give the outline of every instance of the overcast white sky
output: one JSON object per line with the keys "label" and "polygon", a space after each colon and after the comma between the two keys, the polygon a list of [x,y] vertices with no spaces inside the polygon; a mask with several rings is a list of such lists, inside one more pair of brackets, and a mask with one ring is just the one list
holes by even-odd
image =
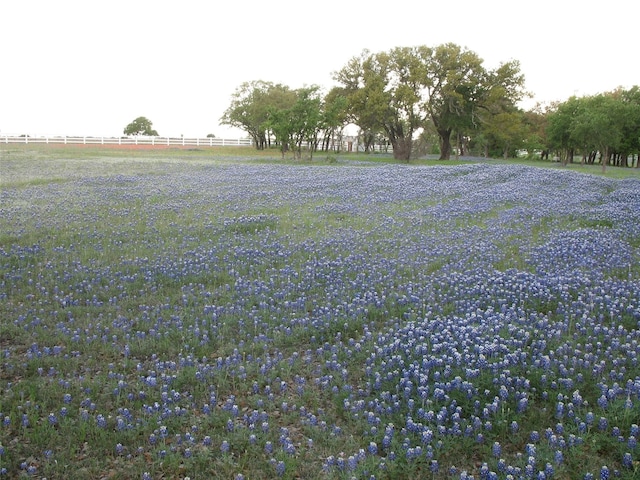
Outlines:
{"label": "overcast white sky", "polygon": [[237,137],[242,133],[217,124],[236,88],[244,81],[259,80],[280,82],[295,88],[312,84],[333,87],[332,74],[365,48],[375,52],[401,46],[430,45],[452,42],[476,52],[490,69],[513,58],[520,61],[528,90],[540,101],[566,100],[569,96],[592,94],[640,84],[639,37],[640,3],[633,0],[611,0],[596,3],[577,0],[460,0],[453,1],[403,0],[270,0],[221,1],[173,0],[3,0],[0,15],[0,134],[120,136],[125,126],[139,115],[149,118],[160,135]]}

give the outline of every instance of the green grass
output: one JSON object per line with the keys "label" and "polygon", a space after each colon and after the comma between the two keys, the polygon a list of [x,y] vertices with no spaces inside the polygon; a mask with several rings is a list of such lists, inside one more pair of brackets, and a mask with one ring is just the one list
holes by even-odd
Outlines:
{"label": "green grass", "polygon": [[[355,161],[363,165],[393,164],[398,165],[445,166],[474,163],[468,160],[439,160],[433,156],[413,159],[408,162],[394,159],[391,153],[381,154],[347,153],[329,154],[317,151],[312,160],[296,160],[289,154],[283,159],[278,149],[257,150],[251,147],[230,146],[220,147],[169,148],[159,147],[155,149],[92,145],[0,144],[0,167],[3,173],[0,177],[0,186],[24,187],[42,185],[47,183],[67,181],[70,175],[112,175],[117,173],[140,174],[163,174],[171,172],[172,164],[188,162],[194,166],[234,162],[240,159],[246,163],[263,164],[310,165],[318,166],[350,164]],[[585,165],[574,163],[563,166],[559,163],[526,158],[508,159],[478,159],[474,161],[488,162],[492,164],[514,164],[571,171],[617,179],[630,178],[640,178],[640,169],[609,166],[604,174],[600,165]],[[33,170],[33,164],[24,164],[24,159],[38,164],[38,170]],[[88,159],[92,161],[90,170],[86,169]],[[96,169],[95,160],[100,160],[100,167]]]}
{"label": "green grass", "polygon": [[560,162],[556,162],[536,159],[518,158],[510,159],[489,159],[487,161],[493,164],[516,164],[536,167],[547,168],[600,176],[616,179],[633,178],[640,178],[640,168],[635,168],[607,166],[606,171],[602,173],[602,166],[597,164],[591,165],[579,163],[581,162],[571,163],[563,166]]}

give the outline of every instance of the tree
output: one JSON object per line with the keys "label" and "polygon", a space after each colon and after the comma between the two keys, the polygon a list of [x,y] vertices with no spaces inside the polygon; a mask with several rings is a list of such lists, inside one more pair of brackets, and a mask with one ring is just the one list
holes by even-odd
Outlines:
{"label": "tree", "polygon": [[290,112],[286,109],[279,109],[274,107],[270,107],[268,116],[267,127],[271,131],[275,137],[276,141],[280,146],[280,149],[283,159],[286,153],[289,149],[291,141],[293,126],[290,120]]}
{"label": "tree", "polygon": [[549,115],[547,130],[548,139],[552,145],[560,150],[563,163],[573,156],[574,150],[581,150],[584,160],[593,163],[599,153],[603,172],[613,159],[616,165],[628,164],[628,156],[637,153],[640,149],[640,93],[637,86],[629,90],[619,90],[580,98],[572,97],[557,106],[556,110]]}
{"label": "tree", "polygon": [[555,110],[549,113],[546,131],[546,135],[550,146],[558,152],[561,162],[564,165],[573,159],[574,152],[577,147],[575,141],[575,137],[571,137],[571,128],[573,120],[580,106],[580,99],[573,96],[566,101],[558,105]]}
{"label": "tree", "polygon": [[158,132],[152,128],[152,122],[145,117],[142,116],[137,118],[127,125],[124,130],[124,135],[139,135],[154,136],[158,136]]}
{"label": "tree", "polygon": [[295,156],[301,159],[303,143],[308,146],[311,159],[318,142],[318,136],[323,125],[322,108],[322,101],[319,87],[314,85],[293,91],[295,95],[294,101],[289,105],[272,105],[268,111],[268,120],[266,124],[276,137],[276,141],[280,144],[283,157],[290,146],[295,147]]}
{"label": "tree", "polygon": [[267,119],[266,107],[261,100],[273,85],[269,83],[261,81],[254,81],[252,82],[245,82],[238,87],[232,96],[232,100],[230,105],[224,113],[220,120],[221,124],[229,125],[244,130],[249,134],[258,150],[264,149],[266,145],[266,139],[264,123]]}
{"label": "tree", "polygon": [[440,159],[449,159],[451,154],[451,136],[452,132],[466,133],[476,127],[475,123],[477,119],[479,103],[488,88],[483,86],[483,82],[489,77],[482,64],[482,59],[474,52],[464,49],[452,43],[448,43],[432,48],[425,48],[423,54],[426,65],[426,82],[427,96],[425,104],[429,117],[432,121],[439,136],[440,144]]}
{"label": "tree", "polygon": [[347,99],[340,87],[333,87],[325,96],[322,104],[320,125],[323,136],[322,141],[322,149],[326,151],[335,146],[336,136],[339,143],[341,140],[343,127],[348,123],[348,104]]}
{"label": "tree", "polygon": [[230,105],[221,118],[221,123],[243,129],[253,138],[257,149],[265,149],[274,140],[279,146],[283,156],[291,147],[295,147],[295,155],[300,159],[303,146],[308,146],[311,158],[321,138],[324,148],[328,148],[335,135],[346,123],[347,115],[346,110],[347,100],[339,89],[334,89],[323,97],[320,87],[316,85],[308,86],[294,90],[285,85],[262,81],[244,82],[235,92]]}
{"label": "tree", "polygon": [[296,91],[297,98],[290,112],[290,120],[293,126],[292,133],[292,138],[294,143],[297,148],[297,157],[301,159],[301,152],[303,143],[307,144],[309,151],[310,159],[313,155],[313,152],[317,146],[318,138],[322,124],[322,115],[321,111],[322,101],[320,94],[320,88],[315,85],[308,87],[304,87]]}
{"label": "tree", "polygon": [[549,151],[549,143],[546,134],[549,112],[549,107],[538,102],[534,108],[523,113],[523,121],[526,133],[523,146],[527,151],[529,156],[533,157],[535,151],[540,151],[540,159],[548,159]]}
{"label": "tree", "polygon": [[427,127],[428,122],[432,122],[440,140],[441,159],[450,159],[451,150],[451,134],[455,131],[459,135],[476,128],[481,120],[481,109],[485,107],[485,115],[491,114],[490,105],[512,105],[522,97],[524,78],[519,71],[519,65],[517,61],[507,62],[494,71],[486,71],[478,55],[449,42],[434,48],[425,46],[397,48],[376,54],[372,54],[366,50],[358,57],[352,58],[343,69],[334,74],[334,79],[342,84],[347,95],[351,118],[363,131],[374,133],[381,130],[385,132],[392,145],[395,158],[409,160],[414,134]]}
{"label": "tree", "polygon": [[288,108],[295,100],[295,93],[286,86],[258,80],[241,84],[232,96],[231,104],[224,113],[220,120],[222,124],[229,125],[246,131],[253,140],[257,149],[261,150],[269,146],[269,133],[268,128],[270,111],[275,108]]}
{"label": "tree", "polygon": [[521,111],[515,110],[502,112],[491,116],[489,120],[484,124],[482,130],[488,138],[489,142],[488,148],[492,148],[500,149],[502,155],[506,160],[510,155],[514,156],[519,147],[523,146],[526,133],[525,127],[523,123],[523,116]]}
{"label": "tree", "polygon": [[353,57],[345,67],[334,75],[335,79],[343,85],[349,104],[350,119],[364,132],[373,138],[378,131],[384,131],[392,145],[394,158],[406,160],[410,158],[414,132],[424,124],[424,112],[420,106],[422,87],[421,80],[423,72],[422,65],[417,56],[415,48],[405,47],[375,54],[365,50],[360,57]]}
{"label": "tree", "polygon": [[625,116],[625,105],[610,94],[601,94],[580,99],[580,106],[577,110],[570,127],[570,137],[578,144],[582,146],[585,150],[590,149],[599,151],[601,158],[602,171],[605,172],[612,153],[622,145]]}
{"label": "tree", "polygon": [[520,73],[519,61],[511,61],[502,64],[495,70],[485,72],[484,77],[478,82],[468,84],[465,88],[468,92],[464,101],[470,111],[457,122],[458,138],[460,138],[460,126],[469,135],[482,132],[485,143],[485,151],[492,151],[506,158],[510,155],[515,156],[518,150],[524,147],[527,134],[523,112],[516,106],[516,102],[523,97],[524,76]]}
{"label": "tree", "polygon": [[626,167],[628,164],[628,158],[631,154],[631,166],[633,166],[633,157],[636,156],[636,168],[640,168],[640,86],[634,86],[628,90],[620,90],[614,93],[619,94],[620,101],[625,105],[625,119],[623,127],[623,137],[620,149],[620,153],[623,158]]}

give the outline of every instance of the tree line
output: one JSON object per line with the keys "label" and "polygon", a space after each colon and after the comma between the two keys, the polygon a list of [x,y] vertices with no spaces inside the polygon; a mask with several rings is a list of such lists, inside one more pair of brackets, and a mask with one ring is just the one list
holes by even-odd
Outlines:
{"label": "tree line", "polygon": [[220,123],[239,128],[247,132],[252,139],[257,149],[264,149],[277,144],[283,155],[291,149],[296,157],[301,157],[303,146],[308,146],[310,155],[317,149],[328,150],[339,140],[343,128],[348,123],[347,99],[338,93],[335,89],[323,96],[320,86],[314,85],[294,90],[285,85],[260,80],[242,83],[233,95],[230,107],[224,113]]}
{"label": "tree line", "polygon": [[508,157],[522,151],[548,158],[550,151],[564,162],[572,161],[576,154],[582,155],[583,161],[609,163],[632,166],[640,150],[640,93],[637,87],[581,98],[572,97],[565,102],[525,111],[516,105],[527,95],[519,62],[515,60],[502,63],[495,69],[486,69],[483,61],[475,52],[451,43],[435,46],[399,47],[376,53],[365,50],[332,75],[337,85],[325,94],[319,86],[313,85],[297,89],[261,80],[246,82],[238,87],[221,119],[221,123],[242,129],[251,137],[259,150],[277,145],[283,155],[290,150],[299,158],[306,147],[311,155],[314,151],[334,149],[336,143],[340,146],[344,127],[355,123],[366,152],[376,144],[389,145],[396,159],[408,160],[416,155],[438,152],[441,159],[449,159],[453,153]]}
{"label": "tree line", "polygon": [[576,155],[581,156],[581,162],[592,164],[599,160],[604,172],[608,164],[619,166],[633,167],[640,168],[640,87],[635,86],[627,90],[620,88],[613,91],[579,98],[574,96],[550,109],[544,116],[545,123],[546,145],[556,151],[562,163],[573,162]]}

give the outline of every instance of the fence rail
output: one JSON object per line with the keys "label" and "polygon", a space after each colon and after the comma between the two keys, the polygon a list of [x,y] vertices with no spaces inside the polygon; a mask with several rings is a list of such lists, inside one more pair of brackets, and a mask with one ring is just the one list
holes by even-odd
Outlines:
{"label": "fence rail", "polygon": [[128,137],[105,137],[83,136],[22,136],[0,135],[0,143],[9,144],[71,144],[94,145],[120,145],[129,146],[133,145],[162,146],[185,146],[194,147],[233,146],[253,146],[252,140],[248,138],[229,139],[217,138],[200,138],[166,137],[134,136]]}
{"label": "fence rail", "polygon": [[[254,146],[253,141],[249,138],[226,139],[222,138],[200,138],[144,136],[110,137],[84,136],[36,136],[14,135],[0,135],[0,144],[54,144],[77,145],[100,145],[123,146],[152,146],[161,147],[166,146],[189,147],[241,146]],[[341,152],[364,152],[364,146],[354,136],[349,139],[337,141],[330,146],[327,150]],[[388,146],[375,144],[372,148],[373,152],[389,153],[392,149]]]}

